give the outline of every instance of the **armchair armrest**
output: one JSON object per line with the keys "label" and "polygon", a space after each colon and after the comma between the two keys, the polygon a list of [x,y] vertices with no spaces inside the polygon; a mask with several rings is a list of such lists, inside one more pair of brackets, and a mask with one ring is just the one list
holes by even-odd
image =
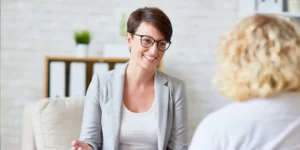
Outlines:
{"label": "armchair armrest", "polygon": [[23,111],[22,132],[22,150],[36,150],[35,142],[34,137],[33,127],[32,120],[32,112],[34,104],[35,103],[31,103],[26,105],[25,106]]}

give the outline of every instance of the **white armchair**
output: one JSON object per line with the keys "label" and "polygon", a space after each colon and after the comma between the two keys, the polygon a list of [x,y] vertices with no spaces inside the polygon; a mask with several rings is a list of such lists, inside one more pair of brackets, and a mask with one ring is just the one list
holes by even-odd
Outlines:
{"label": "white armchair", "polygon": [[84,98],[46,98],[30,104],[27,104],[24,109],[23,123],[22,144],[22,150],[67,150],[71,148],[71,141],[79,138],[83,113]]}

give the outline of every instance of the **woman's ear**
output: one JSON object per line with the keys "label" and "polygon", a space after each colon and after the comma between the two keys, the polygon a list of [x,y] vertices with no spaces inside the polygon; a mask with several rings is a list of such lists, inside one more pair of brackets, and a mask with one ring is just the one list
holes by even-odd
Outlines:
{"label": "woman's ear", "polygon": [[132,36],[133,35],[127,32],[126,37],[127,43],[129,47],[130,49],[133,41]]}

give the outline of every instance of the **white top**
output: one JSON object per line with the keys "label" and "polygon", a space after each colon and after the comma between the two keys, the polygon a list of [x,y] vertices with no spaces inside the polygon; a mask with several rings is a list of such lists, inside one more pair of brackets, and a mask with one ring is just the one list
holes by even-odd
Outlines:
{"label": "white top", "polygon": [[282,94],[266,99],[255,99],[242,102],[235,102],[210,115],[202,121],[202,123],[197,128],[192,139],[189,150],[268,150],[300,150],[300,93],[293,93],[291,92]]}
{"label": "white top", "polygon": [[151,107],[147,112],[141,113],[136,113],[129,111],[123,103],[123,105],[121,122],[120,131],[120,144],[119,149],[122,150],[157,150],[158,148],[157,137],[157,119],[155,111],[155,101],[154,101]]}

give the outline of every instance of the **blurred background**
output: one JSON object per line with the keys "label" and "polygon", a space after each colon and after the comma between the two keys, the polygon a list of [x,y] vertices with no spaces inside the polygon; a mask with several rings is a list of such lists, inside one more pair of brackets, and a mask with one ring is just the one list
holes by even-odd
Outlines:
{"label": "blurred background", "polygon": [[[124,35],[124,22],[130,13],[140,7],[160,7],[169,17],[173,26],[172,44],[165,54],[163,61],[163,72],[181,79],[185,81],[189,106],[189,137],[191,138],[195,129],[201,120],[210,113],[220,108],[229,102],[220,96],[211,84],[215,59],[215,49],[219,37],[241,17],[257,12],[264,11],[263,13],[278,13],[290,19],[300,17],[300,12],[288,12],[287,1],[278,1],[286,4],[284,6],[276,1],[268,1],[267,7],[263,7],[264,3],[258,6],[261,1],[249,0],[171,0],[72,0],[1,0],[1,150],[20,150],[22,145],[23,111],[26,104],[38,101],[46,97],[57,97],[72,96],[71,91],[64,95],[67,87],[58,83],[66,83],[80,85],[86,85],[85,77],[91,74],[81,74],[88,66],[76,65],[69,66],[78,70],[67,73],[67,81],[59,76],[66,76],[65,71],[60,69],[66,67],[66,63],[50,65],[52,59],[90,61],[99,58],[123,58],[119,61],[124,61],[129,54]],[[88,48],[80,48],[74,36],[75,32],[87,30],[90,37]],[[73,96],[82,96],[84,92],[75,93],[86,87],[73,90]],[[100,72],[102,66],[98,67],[93,66],[93,73]],[[83,76],[82,83],[80,78],[73,79]]]}

